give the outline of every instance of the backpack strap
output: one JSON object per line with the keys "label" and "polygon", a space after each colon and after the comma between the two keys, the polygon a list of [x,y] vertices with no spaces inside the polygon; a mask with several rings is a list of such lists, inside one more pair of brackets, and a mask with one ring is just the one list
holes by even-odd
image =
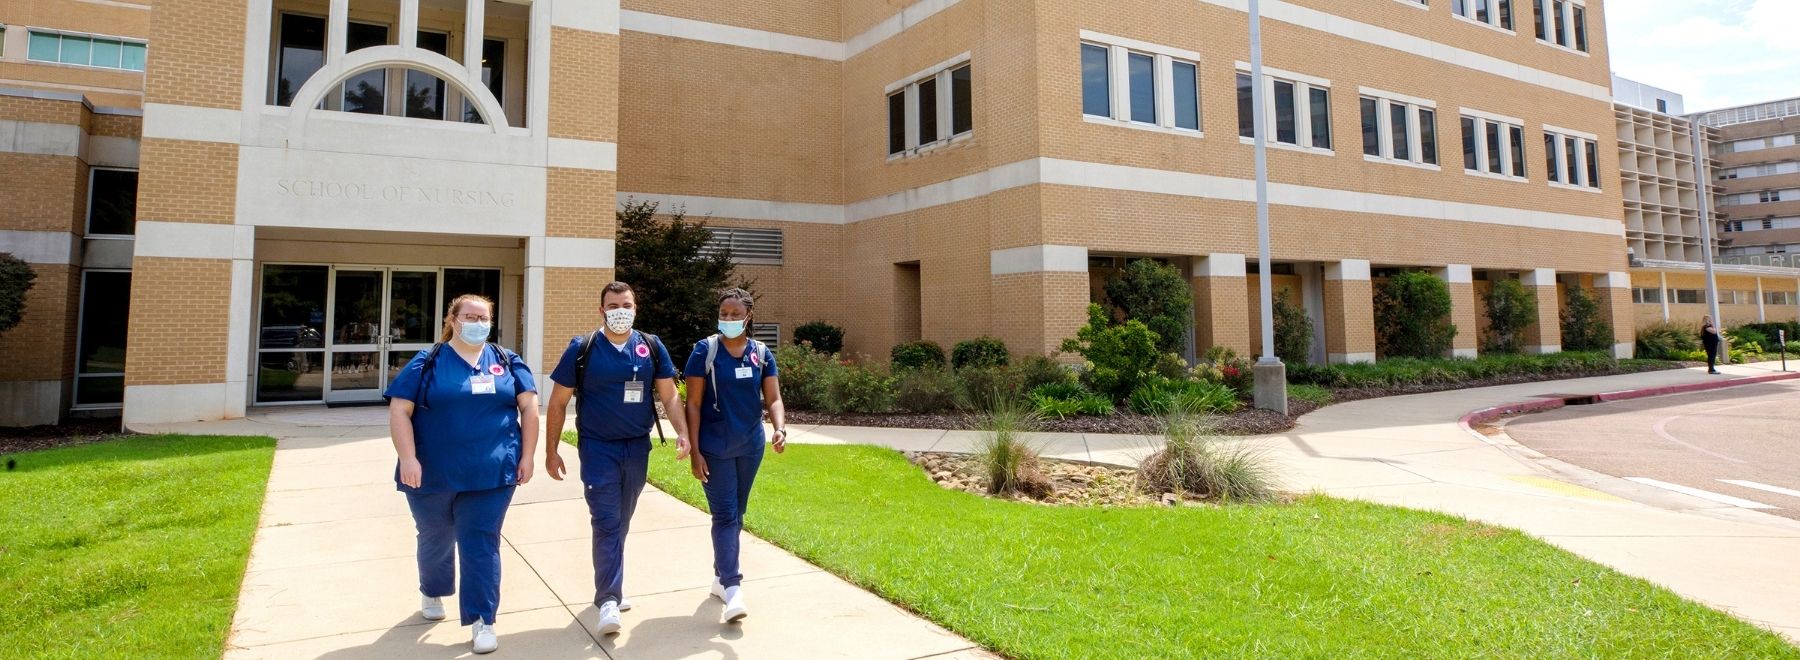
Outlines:
{"label": "backpack strap", "polygon": [[[652,354],[651,359],[649,389],[654,393],[657,367],[666,354],[666,349],[658,336],[633,330],[639,335],[641,341],[650,346]],[[652,426],[656,429],[659,444],[666,444],[666,439],[663,435],[660,423],[656,416],[655,410],[656,402],[652,392],[650,410]],[[674,411],[665,411],[671,415],[678,414]]]}
{"label": "backpack strap", "polygon": [[595,330],[594,332],[582,339],[575,363],[575,378],[574,393],[578,406],[584,390],[585,373],[594,345],[598,340],[599,330]]}
{"label": "backpack strap", "polygon": [[419,389],[419,399],[416,403],[417,408],[423,410],[429,410],[428,393],[434,371],[434,367],[444,343],[440,342],[433,344],[421,369],[421,377]]}

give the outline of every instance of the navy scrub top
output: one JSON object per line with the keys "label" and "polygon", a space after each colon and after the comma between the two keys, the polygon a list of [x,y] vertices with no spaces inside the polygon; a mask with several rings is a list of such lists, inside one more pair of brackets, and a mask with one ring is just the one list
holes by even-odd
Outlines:
{"label": "navy scrub top", "polygon": [[[693,348],[683,373],[689,377],[700,377],[707,381],[701,408],[701,425],[698,436],[698,447],[703,456],[719,458],[737,458],[761,454],[766,439],[762,423],[763,413],[762,383],[764,379],[778,377],[778,369],[772,351],[758,350],[759,342],[748,342],[743,357],[733,357],[721,342],[714,360],[714,375],[706,377],[705,362],[707,339],[703,339]],[[742,367],[750,368],[750,377],[737,378],[737,370]]]}
{"label": "navy scrub top", "polygon": [[[589,350],[589,359],[584,376],[577,409],[577,428],[580,441],[641,441],[647,447],[649,430],[655,419],[655,379],[675,378],[675,369],[666,347],[651,342],[641,332],[633,331],[621,352],[603,333],[596,336],[596,345],[589,349],[583,347],[587,337],[573,337],[550,377],[556,384],[572,388],[576,387],[576,361],[583,350]],[[634,403],[624,402],[626,383],[634,380],[642,382],[642,399]]]}
{"label": "navy scrub top", "polygon": [[[516,397],[522,393],[535,392],[535,382],[529,367],[515,354],[490,344],[483,347],[478,366],[471,366],[450,345],[438,350],[426,399],[429,409],[415,406],[412,416],[416,455],[422,466],[421,486],[415,489],[399,483],[397,467],[395,476],[397,491],[425,493],[458,492],[486,490],[515,484],[521,451],[521,434]],[[416,355],[395,377],[384,394],[390,398],[419,402],[425,363],[433,352],[427,348]],[[472,394],[471,380],[477,376],[492,377],[495,389],[493,394]]]}

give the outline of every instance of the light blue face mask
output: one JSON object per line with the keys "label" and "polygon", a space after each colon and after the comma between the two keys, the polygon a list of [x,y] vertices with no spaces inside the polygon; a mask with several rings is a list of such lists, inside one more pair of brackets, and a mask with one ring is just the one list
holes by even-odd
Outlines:
{"label": "light blue face mask", "polygon": [[462,322],[459,329],[461,339],[465,342],[471,344],[481,344],[486,342],[491,330],[491,323]]}
{"label": "light blue face mask", "polygon": [[729,321],[721,320],[718,323],[718,328],[720,332],[725,338],[734,339],[742,335],[745,330],[746,320]]}

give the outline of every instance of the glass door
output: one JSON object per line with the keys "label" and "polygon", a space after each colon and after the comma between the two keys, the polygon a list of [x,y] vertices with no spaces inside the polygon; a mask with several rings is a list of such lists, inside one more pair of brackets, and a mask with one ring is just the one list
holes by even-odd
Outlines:
{"label": "glass door", "polygon": [[382,351],[387,303],[388,272],[384,269],[340,267],[333,269],[331,315],[325,398],[327,402],[375,400],[379,398],[386,383]]}
{"label": "glass door", "polygon": [[388,301],[387,332],[383,339],[385,356],[382,362],[387,368],[383,381],[384,385],[420,351],[428,348],[440,338],[442,308],[439,303],[439,274],[437,269],[395,269],[390,272]]}

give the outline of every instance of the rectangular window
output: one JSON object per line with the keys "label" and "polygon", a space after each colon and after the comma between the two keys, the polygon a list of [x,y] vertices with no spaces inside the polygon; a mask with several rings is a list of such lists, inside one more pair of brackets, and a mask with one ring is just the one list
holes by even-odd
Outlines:
{"label": "rectangular window", "polygon": [[1536,38],[1540,40],[1547,40],[1547,35],[1548,19],[1546,7],[1546,0],[1533,0],[1535,33]]}
{"label": "rectangular window", "polygon": [[1587,32],[1585,18],[1585,8],[1579,4],[1575,4],[1571,6],[1572,14],[1572,20],[1574,32],[1575,48],[1583,52],[1588,52]]}
{"label": "rectangular window", "polygon": [[302,85],[324,64],[325,18],[294,14],[282,13],[279,24],[279,46],[276,83],[273,96],[274,104],[278,106],[289,106]]}
{"label": "rectangular window", "polygon": [[1587,183],[1588,186],[1597,189],[1601,187],[1598,166],[1598,154],[1596,142],[1590,140],[1584,142]]}
{"label": "rectangular window", "polygon": [[1409,145],[1411,132],[1409,126],[1409,108],[1405,105],[1394,103],[1389,103],[1390,117],[1390,129],[1391,157],[1398,160],[1411,160]]}
{"label": "rectangular window", "polygon": [[[346,112],[381,115],[386,113],[386,88],[387,70],[377,69],[359,74],[350,78],[343,84],[341,97],[342,109]],[[388,29],[386,25],[350,22],[346,34],[346,46],[348,51],[353,52],[362,49],[387,45],[388,39]]]}
{"label": "rectangular window", "polygon": [[1555,134],[1545,133],[1544,138],[1547,177],[1550,182],[1561,182],[1561,177],[1558,162],[1558,146],[1559,142]]}
{"label": "rectangular window", "polygon": [[1156,110],[1156,98],[1154,68],[1154,58],[1150,55],[1133,52],[1128,54],[1128,69],[1130,112],[1131,121],[1152,124],[1157,123]]}
{"label": "rectangular window", "polygon": [[1634,290],[1636,301],[1642,303],[1649,303],[1660,304],[1663,300],[1663,290],[1659,288],[1638,288]]}
{"label": "rectangular window", "polygon": [[917,94],[918,140],[920,144],[927,144],[938,140],[937,123],[937,93],[936,79],[932,78],[920,82],[917,87]]}
{"label": "rectangular window", "polygon": [[34,31],[28,33],[26,56],[27,60],[118,70],[143,71],[145,43],[98,36]]}
{"label": "rectangular window", "polygon": [[1426,164],[1437,165],[1438,160],[1435,124],[1435,111],[1421,107],[1418,111],[1418,119],[1420,130],[1421,161]]}
{"label": "rectangular window", "polygon": [[87,235],[133,235],[135,231],[138,172],[134,170],[94,168],[89,172],[91,178],[88,193],[88,219],[86,231]]}
{"label": "rectangular window", "polygon": [[1311,143],[1314,148],[1331,149],[1329,106],[1329,90],[1318,87],[1308,87],[1310,118]]}
{"label": "rectangular window", "polygon": [[74,405],[78,407],[113,406],[120,404],[123,398],[125,357],[130,301],[131,272],[89,270],[82,274],[78,330],[79,334]]}
{"label": "rectangular window", "polygon": [[889,155],[903,152],[907,148],[905,115],[906,111],[904,90],[893,92],[888,97],[888,151]]}
{"label": "rectangular window", "polygon": [[1238,123],[1240,136],[1248,138],[1254,137],[1254,118],[1252,88],[1250,76],[1245,73],[1237,73],[1236,82],[1238,106]]}
{"label": "rectangular window", "polygon": [[1512,26],[1510,0],[1454,0],[1452,4],[1452,12],[1463,18],[1504,29],[1511,30]]}
{"label": "rectangular window", "polygon": [[1465,116],[1461,118],[1465,170],[1479,171],[1478,154],[1478,139],[1476,135],[1476,123],[1474,119]]}
{"label": "rectangular window", "polygon": [[1084,42],[1081,46],[1081,67],[1084,114],[1102,117],[1112,117],[1109,54],[1109,48]]}
{"label": "rectangular window", "polygon": [[1526,171],[1523,161],[1523,127],[1510,121],[1480,117],[1462,116],[1465,133],[1465,153],[1465,165],[1465,169],[1480,173],[1497,175],[1512,179],[1524,179]]}
{"label": "rectangular window", "polygon": [[1580,185],[1580,169],[1577,159],[1580,152],[1577,140],[1571,137],[1564,137],[1564,152],[1566,179],[1569,184]]}
{"label": "rectangular window", "polygon": [[[406,117],[433,119],[445,119],[446,83],[431,74],[420,71],[407,70],[405,74],[406,96],[403,100]],[[417,34],[417,45],[421,49],[448,56],[448,33],[419,30]]]}
{"label": "rectangular window", "polygon": [[1486,148],[1485,156],[1487,161],[1487,169],[1490,173],[1499,174],[1504,173],[1501,151],[1500,125],[1492,122],[1485,122]]}
{"label": "rectangular window", "polygon": [[1656,108],[1658,112],[1668,114],[1668,103],[1666,99],[1656,99]]}
{"label": "rectangular window", "polygon": [[1275,123],[1275,133],[1276,141],[1289,144],[1298,144],[1297,119],[1294,94],[1295,90],[1294,83],[1278,80],[1273,83],[1273,99]]}
{"label": "rectangular window", "polygon": [[1512,176],[1523,178],[1527,176],[1525,163],[1523,129],[1517,126],[1509,126],[1511,171]]}
{"label": "rectangular window", "polygon": [[1199,116],[1197,66],[1192,63],[1180,61],[1172,61],[1174,116],[1173,120],[1176,127],[1200,131]]}
{"label": "rectangular window", "polygon": [[1554,33],[1555,41],[1558,45],[1567,46],[1569,45],[1565,15],[1565,9],[1566,3],[1562,0],[1552,0],[1552,5],[1554,24]]}
{"label": "rectangular window", "polygon": [[961,135],[972,131],[972,70],[969,64],[950,71],[952,97],[951,95],[952,135]]}
{"label": "rectangular window", "polygon": [[707,228],[710,234],[708,240],[698,252],[703,255],[712,255],[726,249],[730,250],[733,263],[752,265],[781,265],[783,261],[783,234],[781,229],[738,228],[712,226]]}
{"label": "rectangular window", "polygon": [[1371,156],[1382,156],[1382,145],[1380,137],[1380,125],[1379,100],[1361,96],[1360,100],[1361,122],[1363,137],[1363,154]]}
{"label": "rectangular window", "polygon": [[[481,81],[503,107],[505,103],[504,84],[505,56],[505,41],[498,39],[484,39],[482,48]],[[474,123],[483,123],[473,103],[465,99],[464,104],[464,121]]]}
{"label": "rectangular window", "polygon": [[1509,30],[1513,29],[1513,18],[1511,0],[1496,0],[1497,4],[1498,26],[1505,29]]}

